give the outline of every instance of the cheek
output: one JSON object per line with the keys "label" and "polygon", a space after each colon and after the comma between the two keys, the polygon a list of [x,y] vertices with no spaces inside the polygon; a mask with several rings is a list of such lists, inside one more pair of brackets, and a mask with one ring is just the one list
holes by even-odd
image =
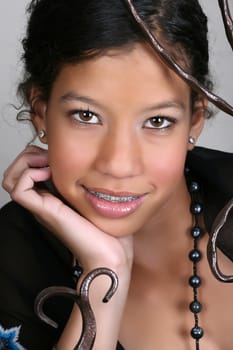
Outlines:
{"label": "cheek", "polygon": [[154,154],[153,158],[147,161],[149,172],[149,181],[155,186],[153,187],[161,186],[165,185],[169,187],[173,187],[183,179],[184,170],[185,162],[187,151],[186,145],[182,144],[171,147],[165,147]]}
{"label": "cheek", "polygon": [[69,181],[77,181],[80,177],[84,176],[88,168],[90,167],[94,157],[90,143],[88,148],[86,144],[87,143],[79,141],[78,137],[69,137],[67,136],[54,134],[50,139],[48,143],[49,162],[53,178],[56,183],[64,182],[64,180]]}

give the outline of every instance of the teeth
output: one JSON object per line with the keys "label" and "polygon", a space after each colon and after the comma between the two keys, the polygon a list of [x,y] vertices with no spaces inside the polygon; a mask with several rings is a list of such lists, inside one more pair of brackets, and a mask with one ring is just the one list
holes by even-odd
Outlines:
{"label": "teeth", "polygon": [[129,202],[137,199],[140,196],[113,196],[102,193],[97,192],[93,191],[90,190],[89,192],[93,195],[94,195],[98,198],[103,199],[107,201],[116,202]]}

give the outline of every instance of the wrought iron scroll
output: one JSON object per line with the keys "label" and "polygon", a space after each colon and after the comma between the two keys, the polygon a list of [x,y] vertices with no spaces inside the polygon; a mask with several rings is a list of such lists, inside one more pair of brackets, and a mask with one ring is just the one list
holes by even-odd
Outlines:
{"label": "wrought iron scroll", "polygon": [[[140,27],[146,38],[152,47],[159,56],[163,62],[188,84],[194,91],[203,95],[204,96],[217,107],[229,115],[233,116],[233,107],[220,97],[211,92],[200,83],[190,74],[185,71],[169,54],[167,50],[163,47],[138,14],[133,4],[132,0],[124,0],[128,7],[133,17]],[[217,259],[217,251],[216,244],[217,238],[228,217],[230,211],[233,207],[233,198],[226,206],[216,219],[215,223],[211,232],[207,252],[209,263],[213,273],[217,279],[223,282],[233,282],[233,276],[226,276],[220,271]],[[225,29],[226,35],[232,49],[233,49],[233,23],[230,11],[228,0],[218,0]]]}
{"label": "wrought iron scroll", "polygon": [[57,323],[52,320],[44,313],[43,309],[45,301],[53,297],[58,296],[66,297],[74,301],[78,306],[81,312],[83,322],[82,327],[81,336],[74,350],[91,350],[93,346],[95,340],[96,334],[96,324],[95,317],[90,304],[89,299],[89,289],[92,282],[96,277],[102,275],[106,275],[110,277],[111,281],[111,285],[103,300],[104,303],[108,302],[114,294],[118,286],[118,279],[116,274],[112,270],[105,268],[97,268],[89,273],[83,280],[81,284],[79,295],[75,289],[65,287],[55,286],[47,288],[40,292],[35,301],[35,311],[39,318],[44,322],[55,328],[58,327]]}
{"label": "wrought iron scroll", "polygon": [[[89,301],[89,291],[90,285],[95,278],[100,275],[106,275],[110,277],[112,283],[110,288],[102,302],[108,302],[115,292],[118,285],[118,280],[117,276],[112,270],[105,268],[99,268],[90,272],[83,281],[81,285],[79,295],[75,289],[64,287],[50,287],[42,291],[37,297],[35,303],[35,310],[40,319],[53,327],[59,326],[46,315],[43,310],[45,301],[55,296],[62,296],[73,300],[79,306],[81,313],[83,322],[81,336],[74,350],[91,350],[95,341],[96,333],[96,323],[94,314]],[[220,97],[211,92],[201,84],[190,74],[185,71],[169,54],[156,38],[138,14],[131,0],[124,0],[128,7],[133,17],[138,24],[148,41],[165,64],[186,82],[187,82],[192,89],[204,96],[217,107],[229,115],[233,116],[233,107]],[[218,216],[210,237],[208,248],[208,259],[213,272],[218,279],[224,282],[233,282],[233,276],[226,276],[220,271],[217,260],[216,242],[219,233],[226,221],[230,211],[233,207],[233,198],[224,209],[220,216]],[[230,12],[229,6],[227,0],[218,0],[225,28],[227,38],[233,50],[233,23]]]}
{"label": "wrought iron scroll", "polygon": [[233,274],[232,276],[228,276],[221,272],[220,268],[219,267],[217,256],[217,240],[218,236],[221,232],[221,230],[226,223],[227,220],[230,213],[233,208],[233,197],[218,215],[215,220],[210,237],[208,244],[207,253],[208,260],[212,271],[216,278],[221,281],[223,282],[232,283],[233,281]]}
{"label": "wrought iron scroll", "polygon": [[233,23],[229,7],[228,1],[226,0],[218,0],[220,9],[221,11],[224,25],[227,38],[231,46],[231,47],[233,51]]}
{"label": "wrought iron scroll", "polygon": [[[220,97],[216,95],[209,90],[200,83],[190,74],[185,71],[169,54],[167,50],[162,46],[155,36],[138,14],[133,4],[133,0],[124,0],[128,7],[133,17],[138,24],[150,44],[165,64],[171,69],[186,82],[187,82],[192,89],[198,93],[202,94],[204,96],[217,107],[226,113],[233,116],[233,107],[228,103]],[[227,0],[219,0],[219,4],[221,7],[221,11],[222,15],[227,31],[227,37],[232,47],[233,43],[232,36],[233,38],[232,23],[230,13],[230,11]]]}

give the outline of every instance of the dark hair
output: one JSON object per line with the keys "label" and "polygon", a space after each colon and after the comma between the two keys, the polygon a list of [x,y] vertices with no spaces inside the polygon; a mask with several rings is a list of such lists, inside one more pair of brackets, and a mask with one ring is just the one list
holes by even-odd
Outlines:
{"label": "dark hair", "polygon": [[[129,12],[124,0],[32,0],[28,8],[29,19],[26,36],[22,42],[24,51],[23,55],[25,74],[24,80],[19,86],[18,91],[23,97],[25,102],[29,103],[30,90],[34,86],[39,87],[43,98],[48,100],[53,82],[63,64],[76,62],[102,54],[112,48],[118,48],[130,46],[145,39],[144,35]],[[134,5],[138,13],[148,26],[167,48],[177,52],[178,56],[187,62],[191,74],[206,87],[210,88],[208,61],[209,61],[207,31],[207,19],[200,6],[198,0],[135,0]]]}

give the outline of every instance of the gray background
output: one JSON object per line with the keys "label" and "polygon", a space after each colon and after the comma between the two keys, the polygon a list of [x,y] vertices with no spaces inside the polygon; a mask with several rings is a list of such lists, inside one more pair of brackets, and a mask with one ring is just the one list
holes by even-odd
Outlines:
{"label": "gray background", "polygon": [[[16,87],[20,79],[21,73],[20,57],[21,53],[20,40],[22,39],[25,28],[25,8],[29,0],[9,0],[0,2],[0,38],[1,56],[0,75],[1,79],[0,90],[0,178],[2,178],[3,171],[32,138],[32,132],[28,124],[20,123],[15,121],[16,112],[11,104],[17,104],[16,93]],[[233,54],[225,37],[217,0],[200,0],[209,18],[210,38],[210,49],[212,74],[215,85],[215,92],[219,94],[230,103],[233,104]],[[205,129],[198,144],[213,148],[233,152],[233,119],[222,112],[218,112],[214,119],[207,122]],[[0,206],[10,199],[8,195],[0,188]],[[233,0],[230,0],[231,11],[233,16]]]}

